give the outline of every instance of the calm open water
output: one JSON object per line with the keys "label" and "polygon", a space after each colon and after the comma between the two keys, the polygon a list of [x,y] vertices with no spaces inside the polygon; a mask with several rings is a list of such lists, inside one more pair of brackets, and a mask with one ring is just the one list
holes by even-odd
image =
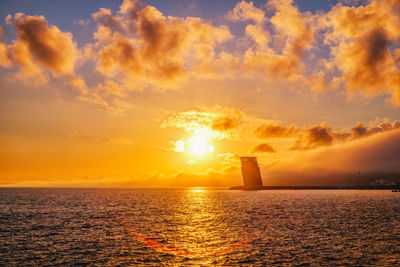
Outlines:
{"label": "calm open water", "polygon": [[350,266],[371,265],[400,266],[400,193],[386,191],[250,191],[208,190],[122,189],[24,189],[1,188],[0,193],[0,265],[158,265],[267,265],[271,264],[286,265],[346,265]]}

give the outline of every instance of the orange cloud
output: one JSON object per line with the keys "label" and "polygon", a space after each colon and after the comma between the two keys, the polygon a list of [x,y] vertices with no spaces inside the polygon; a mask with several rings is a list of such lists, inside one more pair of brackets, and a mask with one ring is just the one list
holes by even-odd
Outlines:
{"label": "orange cloud", "polygon": [[76,45],[72,39],[72,34],[61,32],[57,26],[49,26],[47,22],[43,16],[26,16],[21,13],[17,13],[14,17],[14,23],[17,35],[17,39],[12,48],[12,57],[21,67],[22,74],[30,76],[40,73],[44,70],[49,70],[54,76],[67,75],[74,75],[74,65],[78,54]]}
{"label": "orange cloud", "polygon": [[322,124],[320,125],[314,126],[307,130],[307,133],[306,138],[302,137],[298,138],[290,149],[295,150],[311,149],[316,148],[320,146],[328,146],[332,144],[333,137],[332,136],[332,131],[330,127],[329,128],[326,124]]}
{"label": "orange cloud", "polygon": [[270,138],[278,138],[291,137],[296,136],[300,129],[297,127],[292,125],[287,127],[279,124],[273,123],[271,124],[267,124],[260,126],[254,130],[254,134],[259,138],[265,139]]}
{"label": "orange cloud", "polygon": [[261,143],[263,144],[259,144],[253,148],[252,148],[251,152],[254,153],[266,153],[264,152],[272,153],[276,153],[276,151],[270,144],[266,143]]}
{"label": "orange cloud", "polygon": [[359,122],[353,129],[352,127],[352,139],[356,139],[362,137],[384,132],[400,128],[400,121],[395,120],[393,123],[385,122],[382,123],[377,126],[368,128],[369,127],[364,126],[363,123]]}
{"label": "orange cloud", "polygon": [[[285,55],[289,57],[293,57],[295,61],[300,61],[296,64],[299,64],[305,50],[306,50],[310,47],[313,40],[314,29],[310,21],[309,14],[300,12],[296,6],[294,6],[292,0],[286,0],[284,1],[270,0],[267,5],[277,11],[271,19],[271,23],[276,27],[278,34],[285,36],[287,38],[285,46],[282,52]],[[277,37],[281,39],[281,36]]]}
{"label": "orange cloud", "polygon": [[[325,123],[308,127],[301,127],[294,125],[286,126],[281,124],[279,121],[269,120],[251,116],[243,111],[226,107],[217,106],[215,107],[204,107],[200,109],[181,112],[170,112],[161,122],[161,127],[165,127],[180,128],[192,133],[205,133],[211,137],[218,139],[224,139],[254,141],[259,141],[262,139],[270,139],[285,138],[294,140],[293,144],[289,147],[289,150],[311,150],[326,146],[331,146],[339,143],[343,143],[364,137],[398,129],[400,128],[400,122],[396,120],[392,122],[386,121],[375,126],[367,127],[361,122],[357,123],[350,131],[338,131],[329,126]],[[268,148],[269,144],[262,142],[261,145],[252,148],[251,152],[276,152],[275,148]]]}
{"label": "orange cloud", "polygon": [[271,40],[270,32],[264,28],[264,24],[266,21],[266,17],[265,12],[261,9],[254,6],[252,2],[248,2],[242,1],[237,3],[233,10],[229,12],[226,17],[233,21],[245,21],[249,20],[254,22],[254,24],[248,24],[245,28],[246,37],[247,36],[255,42],[257,48],[262,50],[268,47],[268,44]]}
{"label": "orange cloud", "polygon": [[[29,80],[38,84],[44,83],[53,77],[62,78],[80,92],[80,99],[109,108],[125,102],[122,93],[118,96],[102,95],[105,91],[98,86],[88,88],[85,77],[76,74],[76,67],[88,60],[95,61],[97,72],[106,80],[119,84],[121,92],[127,89],[143,89],[149,87],[160,89],[175,88],[192,79],[229,78],[235,79],[240,75],[255,75],[267,81],[299,88],[308,88],[314,91],[343,88],[351,93],[360,92],[368,97],[383,93],[390,95],[394,103],[400,103],[400,27],[399,2],[391,0],[373,0],[364,5],[349,6],[339,3],[326,13],[320,11],[314,14],[300,11],[293,0],[271,0],[259,8],[251,2],[241,1],[225,16],[233,23],[244,23],[244,37],[233,36],[227,25],[216,25],[202,18],[166,16],[156,8],[136,0],[124,0],[117,12],[102,7],[92,15],[97,27],[93,35],[94,41],[78,49],[71,33],[62,31],[57,27],[49,24],[43,16],[27,16],[21,13],[6,17],[6,24],[14,24],[17,38],[12,44],[0,43],[0,65],[6,67],[19,66],[20,70],[16,77],[25,81]],[[243,50],[243,41],[247,46]],[[3,31],[0,27],[0,37]]]}
{"label": "orange cloud", "polygon": [[393,130],[400,128],[400,122],[396,120],[393,123],[385,122],[375,126],[369,128],[365,126],[360,122],[354,127],[353,127],[351,132],[337,132],[333,131],[331,127],[324,123],[320,125],[313,126],[305,130],[305,134],[300,134],[293,144],[290,148],[292,150],[305,150],[314,149],[323,146],[330,146],[337,143],[354,140],[359,138],[368,136]]}
{"label": "orange cloud", "polygon": [[329,30],[326,37],[327,42],[331,47],[331,52],[337,67],[342,74],[342,78],[348,91],[358,91],[367,96],[373,96],[379,93],[386,93],[392,95],[392,99],[395,103],[400,104],[399,91],[400,93],[400,71],[396,64],[396,50],[392,51],[390,47],[400,40],[400,17],[399,13],[400,5],[398,1],[384,0],[373,0],[368,5],[356,7],[344,6],[339,4],[332,8],[330,12],[326,14],[326,25]]}
{"label": "orange cloud", "polygon": [[233,129],[237,127],[241,116],[240,117],[240,113],[237,114],[239,115],[235,118],[226,116],[227,117],[220,117],[216,119],[212,122],[211,128],[215,130],[221,131],[225,131]]}
{"label": "orange cloud", "polygon": [[20,67],[20,71],[14,75],[19,80],[37,85],[46,83],[50,78],[49,73],[54,77],[62,77],[79,92],[82,97],[88,95],[88,89],[84,79],[75,74],[74,67],[79,57],[77,46],[72,37],[72,34],[68,32],[62,32],[57,26],[49,26],[46,20],[43,16],[27,16],[22,13],[16,13],[13,18],[10,14],[6,18],[6,23],[14,25],[17,39],[11,44],[7,45],[0,42],[0,64],[6,67],[10,67],[15,63]]}
{"label": "orange cloud", "polygon": [[11,67],[13,64],[12,59],[11,61],[9,53],[10,53],[8,46],[6,44],[2,42],[3,33],[3,29],[0,25],[0,65],[4,67]]}
{"label": "orange cloud", "polygon": [[171,127],[184,129],[189,132],[202,132],[206,133],[212,137],[218,139],[243,140],[249,140],[254,139],[254,129],[258,127],[259,125],[276,124],[276,121],[263,119],[249,115],[243,110],[233,108],[218,106],[213,107],[203,107],[196,110],[193,110],[181,112],[170,112],[161,122],[161,127]]}
{"label": "orange cloud", "polygon": [[112,15],[112,11],[110,9],[104,8],[100,8],[98,12],[92,14],[92,17],[96,23],[114,31],[118,31],[123,32],[125,31],[123,23],[119,17],[115,16]]}
{"label": "orange cloud", "polygon": [[167,127],[182,128],[189,132],[204,131],[218,139],[223,139],[229,137],[241,126],[245,119],[246,115],[241,111],[237,109],[232,109],[218,106],[213,108],[201,108],[203,109],[176,113],[171,113],[161,122],[161,127]]}
{"label": "orange cloud", "polygon": [[170,16],[166,17],[154,7],[146,5],[138,1],[126,0],[122,3],[118,15],[113,15],[109,9],[101,9],[92,15],[99,28],[95,34],[98,50],[97,54],[99,58],[97,66],[97,70],[105,76],[114,77],[122,77],[126,83],[136,86],[139,84],[138,79],[146,83],[162,87],[173,87],[187,76],[190,70],[200,68],[204,71],[204,64],[210,64],[216,57],[215,46],[228,40],[231,36],[228,28],[224,26],[215,27],[199,18],[188,18],[184,19]]}
{"label": "orange cloud", "polygon": [[227,18],[234,21],[240,21],[251,20],[257,23],[261,23],[265,20],[265,15],[264,11],[260,9],[255,7],[251,1],[247,2],[242,0],[241,2],[237,3],[233,10],[231,11],[227,14]]}
{"label": "orange cloud", "polygon": [[305,51],[309,49],[314,39],[314,31],[309,14],[305,14],[301,13],[291,0],[286,1],[269,1],[266,6],[276,12],[269,20],[273,26],[275,31],[273,35],[267,30],[263,28],[261,24],[249,25],[246,28],[246,34],[252,38],[257,45],[255,48],[249,48],[244,55],[243,67],[248,70],[255,71],[259,73],[264,74],[266,78],[272,80],[278,78],[287,80],[292,82],[305,80],[303,75],[305,70],[302,60]]}
{"label": "orange cloud", "polygon": [[[91,88],[86,85],[85,77],[75,74],[75,66],[78,60],[83,61],[94,56],[93,45],[85,46],[84,50],[79,53],[76,43],[73,41],[72,34],[68,32],[62,32],[57,26],[49,26],[46,20],[43,16],[27,16],[21,13],[16,13],[13,18],[10,14],[6,19],[8,24],[13,24],[15,28],[17,39],[10,45],[0,43],[0,64],[4,66],[10,67],[14,61],[20,68],[20,72],[16,73],[16,78],[25,82],[32,82],[36,85],[46,83],[50,78],[50,73],[52,77],[63,78],[69,84],[79,93],[78,98],[83,101],[117,113],[121,107],[130,106],[122,98],[122,94],[120,90],[120,85],[110,79],[105,79],[103,84]],[[121,46],[120,50],[129,53],[124,45],[124,40],[120,41],[116,37],[117,45]],[[103,62],[104,68],[108,70],[113,67],[109,60]],[[112,50],[105,50],[104,53],[112,54],[107,58],[111,58],[116,52]]]}

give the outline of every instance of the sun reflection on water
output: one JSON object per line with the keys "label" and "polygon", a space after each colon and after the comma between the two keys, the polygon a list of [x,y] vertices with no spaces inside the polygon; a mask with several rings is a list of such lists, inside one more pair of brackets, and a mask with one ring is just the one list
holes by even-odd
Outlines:
{"label": "sun reflection on water", "polygon": [[236,230],[231,228],[226,222],[226,214],[220,212],[222,209],[218,207],[219,203],[214,196],[212,197],[210,191],[203,188],[192,188],[183,192],[176,205],[177,209],[173,213],[169,221],[170,229],[163,229],[168,233],[163,233],[157,237],[150,233],[146,233],[134,228],[128,223],[123,224],[129,233],[139,241],[148,247],[158,252],[164,253],[172,255],[193,258],[215,257],[240,249],[249,242],[246,238],[240,238]]}
{"label": "sun reflection on water", "polygon": [[208,190],[206,188],[202,187],[191,187],[189,190],[193,192],[202,192]]}

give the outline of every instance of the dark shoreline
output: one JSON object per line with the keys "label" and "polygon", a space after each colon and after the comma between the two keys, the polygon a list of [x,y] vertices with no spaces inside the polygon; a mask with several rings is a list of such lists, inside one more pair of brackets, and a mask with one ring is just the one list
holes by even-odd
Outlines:
{"label": "dark shoreline", "polygon": [[250,187],[240,186],[231,187],[230,190],[400,190],[400,185],[366,185],[364,186],[357,185],[353,186],[254,186]]}

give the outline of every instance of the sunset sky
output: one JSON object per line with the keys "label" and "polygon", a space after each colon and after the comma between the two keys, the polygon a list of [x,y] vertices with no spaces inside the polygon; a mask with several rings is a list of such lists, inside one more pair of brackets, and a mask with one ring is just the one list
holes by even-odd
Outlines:
{"label": "sunset sky", "polygon": [[400,174],[400,44],[400,2],[396,0],[290,1],[149,1],[34,1],[0,1],[0,186],[107,186],[126,187],[234,186],[242,184],[239,156],[258,156],[264,184],[325,184],[361,173],[379,178]]}

